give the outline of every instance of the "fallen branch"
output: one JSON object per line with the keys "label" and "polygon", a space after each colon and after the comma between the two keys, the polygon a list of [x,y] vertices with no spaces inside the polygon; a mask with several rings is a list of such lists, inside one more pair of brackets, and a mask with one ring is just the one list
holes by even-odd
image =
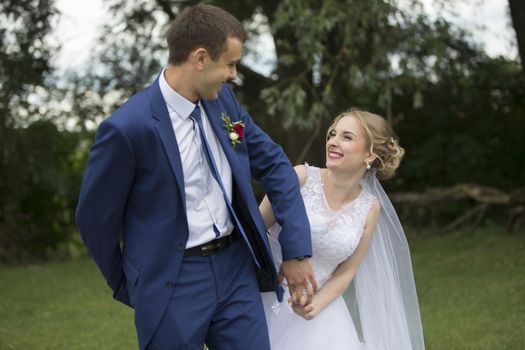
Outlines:
{"label": "fallen branch", "polygon": [[425,192],[417,193],[411,192],[395,193],[391,194],[392,201],[400,205],[411,205],[417,207],[419,212],[424,211],[428,211],[430,207],[434,207],[443,203],[450,203],[450,201],[469,200],[476,202],[475,206],[465,212],[448,224],[440,231],[444,232],[454,230],[473,219],[471,226],[472,230],[481,224],[487,213],[489,207],[494,206],[506,206],[505,210],[507,219],[505,224],[509,232],[513,231],[525,222],[525,187],[516,190],[509,193],[491,187],[472,184],[459,184],[449,188],[429,188]]}

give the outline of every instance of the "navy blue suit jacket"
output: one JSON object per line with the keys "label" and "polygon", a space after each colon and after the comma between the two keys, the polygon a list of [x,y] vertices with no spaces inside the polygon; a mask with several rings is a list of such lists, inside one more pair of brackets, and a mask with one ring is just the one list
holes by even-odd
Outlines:
{"label": "navy blue suit jacket", "polygon": [[[84,176],[76,214],[77,225],[84,242],[114,293],[114,298],[134,308],[139,342],[142,349],[149,342],[166,307],[175,284],[188,237],[183,171],[174,130],[157,81],[143,91],[133,96],[99,126]],[[277,274],[273,264],[266,232],[251,185],[252,176],[263,184],[272,203],[277,220],[283,226],[280,237],[284,259],[311,254],[310,230],[296,174],[283,151],[252,120],[235,98],[230,88],[225,83],[217,99],[202,102],[209,120],[231,166],[233,177],[233,203],[261,266],[257,274],[261,291],[275,290],[281,301],[282,289],[277,286]],[[223,111],[234,121],[242,120],[246,127],[244,139],[233,147],[220,115]]]}

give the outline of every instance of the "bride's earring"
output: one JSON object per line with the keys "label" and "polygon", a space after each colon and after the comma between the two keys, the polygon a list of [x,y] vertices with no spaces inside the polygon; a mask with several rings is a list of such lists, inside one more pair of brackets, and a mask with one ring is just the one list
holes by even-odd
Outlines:
{"label": "bride's earring", "polygon": [[371,169],[370,161],[367,160],[365,161],[366,165],[366,169],[369,170]]}

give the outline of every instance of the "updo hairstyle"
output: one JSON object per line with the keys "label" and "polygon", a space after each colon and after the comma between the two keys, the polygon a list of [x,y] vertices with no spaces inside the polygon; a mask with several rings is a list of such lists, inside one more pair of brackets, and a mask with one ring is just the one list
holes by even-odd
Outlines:
{"label": "updo hairstyle", "polygon": [[377,176],[379,180],[385,180],[394,176],[396,170],[399,166],[405,151],[400,145],[392,129],[385,119],[379,115],[353,108],[337,116],[332,124],[329,128],[327,134],[327,141],[331,132],[336,126],[341,119],[348,116],[352,116],[359,120],[364,132],[367,145],[371,153],[377,157],[370,165],[377,168]]}

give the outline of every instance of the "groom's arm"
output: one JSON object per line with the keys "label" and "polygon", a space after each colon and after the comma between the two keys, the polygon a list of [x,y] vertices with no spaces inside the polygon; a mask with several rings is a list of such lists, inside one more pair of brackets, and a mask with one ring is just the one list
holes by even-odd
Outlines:
{"label": "groom's arm", "polygon": [[[259,205],[259,209],[264,222],[266,228],[268,229],[276,223],[276,219],[270,202],[267,195],[265,196]],[[294,167],[295,171],[299,180],[300,185],[301,189],[306,181],[307,175],[307,170],[305,165],[298,165]]]}
{"label": "groom's arm", "polygon": [[238,114],[245,125],[244,141],[247,145],[250,161],[251,172],[254,177],[263,184],[272,206],[275,218],[282,228],[279,238],[282,250],[283,262],[281,269],[287,280],[294,299],[294,292],[296,288],[301,291],[306,288],[310,296],[317,285],[309,259],[297,260],[296,258],[308,257],[312,255],[310,227],[300,190],[300,184],[295,171],[281,147],[273,142],[268,135],[255,124],[249,115],[236,100],[231,90],[227,88]]}
{"label": "groom's arm", "polygon": [[[317,285],[315,279],[307,282],[301,286],[301,283],[307,273],[312,269],[310,260],[307,258],[300,261],[293,259],[283,260],[279,274],[279,284],[283,283],[283,278],[287,277],[290,288],[291,298],[294,304],[297,303],[303,305],[311,302],[313,295],[317,290]],[[276,221],[271,204],[267,196],[265,196],[260,205],[259,208],[264,221],[267,228],[271,227]],[[293,168],[297,174],[301,188],[306,181],[307,175],[307,169],[305,165],[298,165]],[[303,287],[306,287],[307,295],[302,294]],[[296,279],[287,276],[297,276]]]}
{"label": "groom's arm", "polygon": [[250,168],[252,176],[263,184],[272,206],[276,221],[281,225],[280,241],[284,260],[292,259],[296,257],[308,256],[312,255],[310,228],[303,201],[300,192],[300,184],[295,171],[281,147],[272,141],[270,137],[255,124],[249,115],[236,100],[231,90],[228,86],[224,91],[229,93],[229,97],[236,108],[236,113],[245,125],[243,142],[245,142],[249,153]]}
{"label": "groom's arm", "polygon": [[123,229],[122,225],[124,210],[134,174],[134,156],[130,143],[125,134],[114,125],[108,119],[101,124],[97,130],[95,142],[91,149],[90,156],[84,175],[76,213],[77,226],[89,253],[95,261],[113,292],[114,298],[129,305],[129,299],[126,287],[126,282],[122,268],[122,255],[119,242],[119,237]]}

